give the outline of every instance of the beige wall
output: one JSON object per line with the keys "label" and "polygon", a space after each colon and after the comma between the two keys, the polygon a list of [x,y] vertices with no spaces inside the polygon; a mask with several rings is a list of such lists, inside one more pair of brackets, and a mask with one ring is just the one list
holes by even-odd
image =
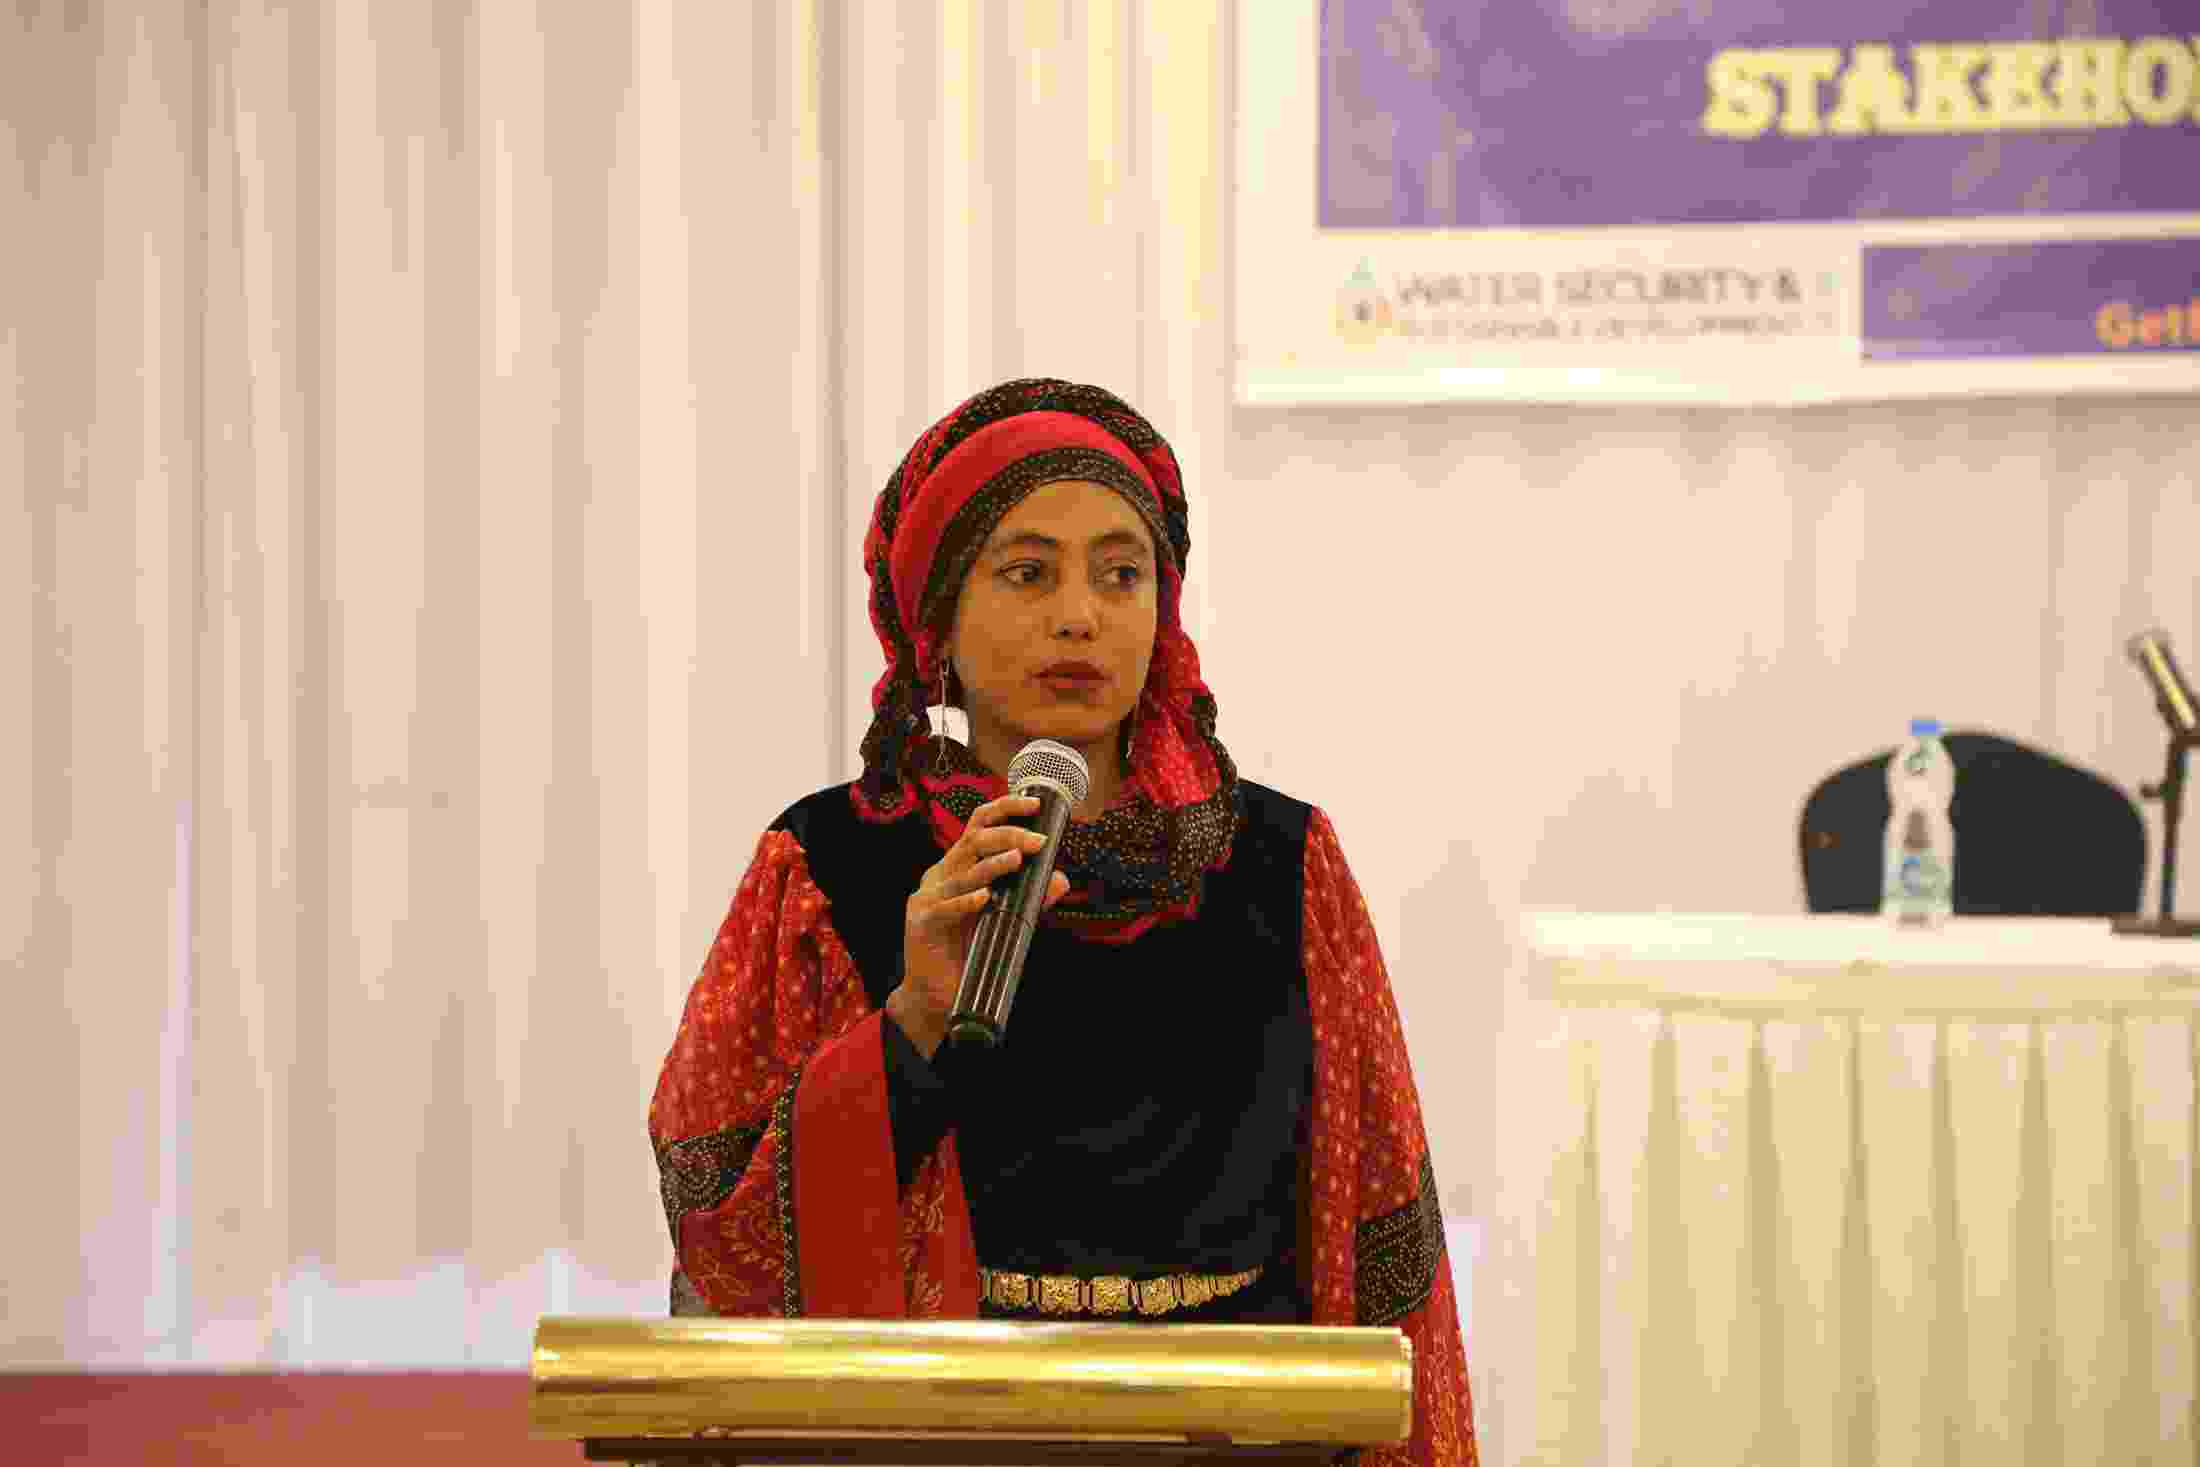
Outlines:
{"label": "beige wall", "polygon": [[1991,401],[1780,412],[1478,408],[1247,412],[1228,405],[1227,6],[1166,0],[1055,3],[212,6],[203,27],[170,4],[11,10],[0,46],[0,224],[22,245],[0,291],[0,573],[0,675],[29,711],[0,731],[0,828],[23,833],[0,879],[1,1099],[19,1122],[0,1361],[517,1360],[542,1309],[652,1307],[667,1260],[641,1111],[681,999],[761,825],[793,796],[849,774],[877,661],[855,548],[871,498],[915,431],[977,385],[1024,372],[1103,381],[1149,409],[1183,456],[1194,504],[1193,624],[1243,768],[1329,809],[1378,916],[1454,1215],[1471,1219],[1491,1182],[1491,1065],[1519,970],[1509,920],[1521,904],[1793,910],[1795,809],[1815,776],[1895,736],[1913,711],[2010,731],[2136,784],[2159,759],[2155,717],[2116,643],[2146,622],[2200,633],[2186,561],[2200,534],[2200,466],[2189,400]]}

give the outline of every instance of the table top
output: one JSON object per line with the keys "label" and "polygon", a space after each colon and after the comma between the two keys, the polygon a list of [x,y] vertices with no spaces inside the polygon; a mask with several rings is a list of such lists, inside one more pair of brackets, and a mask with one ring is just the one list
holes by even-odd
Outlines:
{"label": "table top", "polygon": [[1899,929],[1871,916],[1686,913],[1608,913],[1531,909],[1521,916],[1522,938],[1536,958],[1540,985],[1551,998],[1729,1006],[2019,1016],[2028,1012],[2140,1007],[2200,1008],[2200,939],[2129,937],[2114,934],[2106,919],[1956,917],[1934,930]]}

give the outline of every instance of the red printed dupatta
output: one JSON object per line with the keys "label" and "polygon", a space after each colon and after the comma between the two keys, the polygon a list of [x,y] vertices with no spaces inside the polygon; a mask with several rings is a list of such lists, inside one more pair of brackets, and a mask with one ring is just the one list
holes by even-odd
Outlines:
{"label": "red printed dupatta", "polygon": [[[677,1265],[675,1311],[775,1317],[966,1318],[977,1316],[976,1261],[951,1132],[899,1191],[888,1124],[880,1013],[874,1009],[793,836],[777,831],[764,836],[691,994],[649,1112]],[[1477,1461],[1466,1369],[1424,1130],[1394,999],[1367,911],[1327,819],[1317,810],[1307,833],[1304,957],[1315,1043],[1315,1084],[1302,1191],[1300,1270],[1317,1325],[1396,1324],[1415,1348],[1415,1421],[1409,1446],[1360,1454],[1383,1467],[1469,1467]]]}

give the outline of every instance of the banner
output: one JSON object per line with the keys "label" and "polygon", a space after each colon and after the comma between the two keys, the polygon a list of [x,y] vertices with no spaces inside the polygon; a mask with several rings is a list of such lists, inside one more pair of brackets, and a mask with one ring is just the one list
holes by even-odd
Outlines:
{"label": "banner", "polygon": [[1478,399],[1800,402],[1973,393],[2190,391],[2200,387],[2200,0],[1507,0],[1247,0],[1239,7],[1234,271],[1237,396],[1246,403]]}

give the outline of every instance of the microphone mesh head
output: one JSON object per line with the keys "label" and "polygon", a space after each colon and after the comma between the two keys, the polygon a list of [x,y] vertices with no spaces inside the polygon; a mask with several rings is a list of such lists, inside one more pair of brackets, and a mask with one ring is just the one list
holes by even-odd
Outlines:
{"label": "microphone mesh head", "polygon": [[1085,760],[1076,750],[1053,740],[1039,739],[1025,744],[1012,759],[1007,772],[1007,782],[1012,791],[1032,777],[1048,779],[1061,785],[1069,791],[1072,806],[1083,803],[1090,789],[1090,773]]}

